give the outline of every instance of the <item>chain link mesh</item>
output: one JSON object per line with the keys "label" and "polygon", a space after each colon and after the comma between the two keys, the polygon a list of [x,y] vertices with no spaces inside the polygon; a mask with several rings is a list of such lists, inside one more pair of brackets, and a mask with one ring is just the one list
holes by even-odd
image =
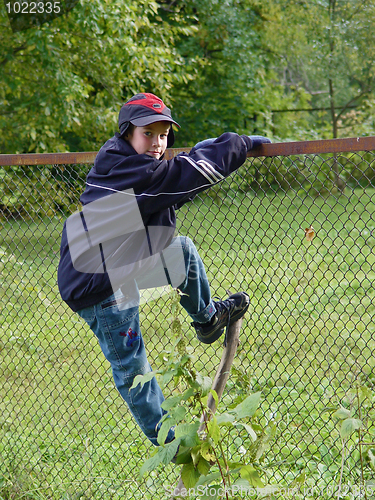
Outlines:
{"label": "chain link mesh", "polygon": [[[205,264],[213,295],[225,298],[228,292],[246,290],[251,296],[251,305],[243,323],[240,346],[221,405],[225,410],[241,392],[261,390],[262,396],[258,417],[258,438],[250,450],[243,447],[244,459],[259,461],[264,481],[279,487],[268,498],[288,498],[287,488],[303,485],[302,498],[334,498],[341,485],[342,495],[374,481],[375,467],[374,272],[375,153],[371,152],[304,155],[249,159],[238,172],[178,211],[178,233],[192,237]],[[165,488],[174,486],[180,468],[170,465],[139,480],[138,470],[151,448],[135,424],[114,386],[109,366],[87,325],[60,300],[56,281],[60,236],[64,219],[79,206],[79,197],[89,165],[0,166],[1,265],[0,363],[0,497],[6,499],[166,499]],[[141,309],[141,326],[151,365],[158,369],[171,346],[169,333],[172,318],[167,295],[145,303]],[[181,309],[182,327],[197,356],[197,369],[213,377],[223,349],[219,342],[211,346],[198,345],[186,313]],[[343,439],[342,421],[334,413],[341,409],[352,421],[354,432]],[[243,445],[244,435],[240,432],[229,436],[228,452]]]}

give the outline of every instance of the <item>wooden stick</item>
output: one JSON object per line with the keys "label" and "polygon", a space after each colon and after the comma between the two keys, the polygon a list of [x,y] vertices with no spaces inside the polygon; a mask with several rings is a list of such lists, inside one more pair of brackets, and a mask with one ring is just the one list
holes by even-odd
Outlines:
{"label": "wooden stick", "polygon": [[[220,401],[229,376],[231,367],[239,344],[239,338],[242,322],[242,318],[231,325],[227,333],[227,344],[223,351],[222,357],[211,388],[216,391],[218,397],[218,401]],[[207,421],[216,410],[216,404],[212,394],[209,393],[207,405],[210,411],[209,414],[203,414],[200,419],[201,423],[198,432],[205,430],[205,418]],[[180,478],[179,482],[174,491],[171,500],[175,499],[177,497],[182,497],[186,496],[187,492],[181,478]],[[182,494],[183,490],[185,490],[186,494]]]}

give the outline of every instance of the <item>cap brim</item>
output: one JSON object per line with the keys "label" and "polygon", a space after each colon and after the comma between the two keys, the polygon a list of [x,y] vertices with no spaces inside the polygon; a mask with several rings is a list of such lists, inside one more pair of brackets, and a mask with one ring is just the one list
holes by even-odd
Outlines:
{"label": "cap brim", "polygon": [[129,121],[134,125],[138,127],[142,127],[150,124],[153,123],[161,121],[166,121],[170,122],[174,124],[178,127],[180,128],[180,125],[171,118],[167,116],[163,115],[154,115],[150,116],[136,118]]}

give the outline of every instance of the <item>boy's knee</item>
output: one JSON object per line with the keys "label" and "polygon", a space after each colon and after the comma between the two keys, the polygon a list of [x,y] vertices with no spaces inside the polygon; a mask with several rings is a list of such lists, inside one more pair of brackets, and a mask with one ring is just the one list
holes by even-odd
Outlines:
{"label": "boy's knee", "polygon": [[196,247],[194,243],[189,237],[185,236],[181,238],[183,239],[182,243],[182,247],[186,255],[198,255],[198,253]]}
{"label": "boy's knee", "polygon": [[[118,388],[122,387],[130,390],[137,376],[141,375],[142,376],[147,374],[152,371],[151,367],[147,361],[146,362],[139,360],[138,362],[134,362],[131,366],[127,367],[121,366],[112,367],[113,375],[115,383]],[[140,384],[133,388],[136,394],[139,391],[146,382],[147,381],[140,381]]]}
{"label": "boy's knee", "polygon": [[196,250],[196,248],[194,242],[187,236],[183,237],[185,238],[185,242],[187,247],[192,249]]}

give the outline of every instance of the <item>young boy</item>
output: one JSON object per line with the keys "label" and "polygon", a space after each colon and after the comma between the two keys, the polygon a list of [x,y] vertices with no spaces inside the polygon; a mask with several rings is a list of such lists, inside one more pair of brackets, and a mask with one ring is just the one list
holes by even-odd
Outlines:
{"label": "young boy", "polygon": [[[258,136],[250,137],[229,133],[198,144],[187,154],[181,154],[168,161],[163,159],[166,148],[174,144],[172,124],[179,127],[162,100],[150,93],[136,94],[122,106],[119,115],[119,133],[107,141],[101,148],[87,177],[86,188],[81,197],[83,209],[68,218],[63,229],[58,272],[58,283],[62,299],[86,321],[97,337],[104,355],[110,362],[116,386],[145,435],[156,445],[160,419],[164,414],[161,405],[164,399],[155,377],[149,382],[130,390],[135,376],[151,371],[146,355],[139,323],[139,290],[169,284],[182,291],[180,302],[192,319],[199,340],[209,345],[221,336],[225,328],[244,315],[249,305],[249,296],[244,292],[239,292],[222,301],[212,301],[204,266],[192,241],[186,237],[174,237],[176,222],[175,210],[201,192],[228,176],[243,164],[250,149],[269,140]],[[171,428],[166,443],[174,439],[174,432]]]}

